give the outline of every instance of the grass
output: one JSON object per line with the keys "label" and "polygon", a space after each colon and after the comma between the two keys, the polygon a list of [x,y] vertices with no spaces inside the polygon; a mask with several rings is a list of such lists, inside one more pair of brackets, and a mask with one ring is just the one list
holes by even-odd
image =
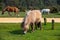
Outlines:
{"label": "grass", "polygon": [[52,17],[56,18],[60,18],[60,13],[50,13],[49,15],[45,14],[42,15],[42,17],[44,17],[47,18],[45,17],[50,18],[54,18]]}
{"label": "grass", "polygon": [[42,23],[43,30],[38,30],[40,29],[33,31],[35,32],[28,32],[27,34],[23,35],[22,32],[20,24],[21,25],[20,23],[0,23],[0,40],[60,40],[60,23],[55,23],[55,27],[54,30],[51,30],[51,23],[47,23],[47,25],[43,25]]}
{"label": "grass", "polygon": [[[60,13],[50,13],[48,16],[45,12],[45,14],[42,14],[42,17],[52,18],[52,17],[56,18],[60,18]],[[4,15],[1,15],[1,10],[0,12],[0,17],[16,17],[18,16],[14,16],[14,13],[11,12],[12,16],[9,16],[7,12],[6,11]],[[19,12],[19,16],[18,17],[24,17],[26,15],[25,12]]]}
{"label": "grass", "polygon": [[[10,14],[13,16],[9,16],[8,13],[9,12],[5,12],[2,16],[1,14],[1,10],[0,13],[0,19],[2,17],[6,18],[4,17],[9,17],[7,18],[12,17],[17,17],[17,16],[18,15],[14,16],[15,13],[11,12]],[[19,16],[18,17],[24,17],[26,15],[25,12],[19,12]]]}

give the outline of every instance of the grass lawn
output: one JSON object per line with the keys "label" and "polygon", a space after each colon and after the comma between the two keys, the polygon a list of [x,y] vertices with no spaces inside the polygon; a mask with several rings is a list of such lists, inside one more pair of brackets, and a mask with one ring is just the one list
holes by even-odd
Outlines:
{"label": "grass lawn", "polygon": [[45,14],[42,15],[42,17],[53,18],[53,17],[56,18],[60,18],[60,13],[50,13],[49,15]]}
{"label": "grass lawn", "polygon": [[[60,13],[50,13],[48,16],[46,13],[41,15],[43,16],[41,17],[53,18],[51,17],[60,18]],[[1,15],[1,10],[0,12],[0,17],[17,17],[18,16],[14,16],[14,13],[11,13],[12,16],[9,16],[7,12],[6,11],[4,15]],[[25,12],[20,12],[18,17],[23,17],[26,15]]]}
{"label": "grass lawn", "polygon": [[[17,16],[18,15],[14,16],[15,13],[11,12],[10,14],[13,16],[9,16],[8,13],[9,12],[5,12],[2,16],[1,14],[1,10],[0,12],[0,18],[3,17],[3,18],[8,17],[6,18],[11,17],[17,17]],[[19,12],[18,16],[19,15],[18,17],[23,17],[26,15],[25,12]]]}
{"label": "grass lawn", "polygon": [[39,30],[39,29],[34,31],[34,32],[29,33],[31,32],[26,33],[28,34],[23,35],[22,32],[21,28],[20,23],[0,23],[0,40],[60,40],[60,23],[55,23],[55,29],[53,30],[51,30],[51,24],[49,23],[46,24],[48,25],[43,25],[42,23],[43,30]]}

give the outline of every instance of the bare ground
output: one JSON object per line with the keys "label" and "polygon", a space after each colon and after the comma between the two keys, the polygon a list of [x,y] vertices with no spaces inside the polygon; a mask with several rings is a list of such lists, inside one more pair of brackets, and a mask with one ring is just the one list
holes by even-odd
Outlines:
{"label": "bare ground", "polygon": [[[0,18],[0,23],[19,23],[23,21],[23,18]],[[47,22],[51,22],[52,20],[52,19],[56,20],[54,21],[60,23],[60,18],[45,18],[47,19]],[[42,22],[44,22],[44,19],[42,17]]]}

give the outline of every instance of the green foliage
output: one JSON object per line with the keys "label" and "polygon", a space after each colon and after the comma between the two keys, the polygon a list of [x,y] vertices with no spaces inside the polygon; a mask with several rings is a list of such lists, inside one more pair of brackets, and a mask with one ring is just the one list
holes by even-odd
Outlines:
{"label": "green foliage", "polygon": [[58,13],[59,12],[58,8],[54,6],[50,6],[49,8],[51,11],[49,12],[54,13]]}
{"label": "green foliage", "polygon": [[[49,6],[56,6],[60,3],[57,3],[60,1],[56,0],[16,0],[10,1],[12,0],[9,1],[7,0],[3,3],[6,4],[7,2],[8,5],[12,5],[24,8],[25,6],[28,10],[30,5],[31,6],[36,9],[40,9],[41,7],[41,9],[46,7],[47,8]],[[56,8],[58,8],[57,6]],[[0,0],[0,1],[1,1],[2,0]],[[22,9],[21,8],[21,10],[22,10]]]}
{"label": "green foliage", "polygon": [[26,12],[24,11],[28,9],[25,7],[20,7],[20,12]]}
{"label": "green foliage", "polygon": [[0,7],[0,12],[2,9],[2,7]]}
{"label": "green foliage", "polygon": [[0,0],[1,3],[3,1],[1,0]]}

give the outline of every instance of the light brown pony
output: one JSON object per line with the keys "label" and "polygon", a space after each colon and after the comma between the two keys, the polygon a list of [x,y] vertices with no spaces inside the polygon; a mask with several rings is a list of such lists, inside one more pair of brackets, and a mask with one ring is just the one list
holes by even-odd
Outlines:
{"label": "light brown pony", "polygon": [[2,11],[2,16],[6,10],[10,16],[11,16],[10,12],[14,12],[16,16],[17,13],[18,15],[19,9],[16,7],[6,6],[8,7],[5,7]]}
{"label": "light brown pony", "polygon": [[22,23],[22,25],[24,33],[25,33],[29,30],[29,26],[30,24],[33,32],[34,30],[34,24],[37,23],[37,24],[41,22],[41,18],[42,18],[40,10],[29,10],[26,14],[26,15]]}

